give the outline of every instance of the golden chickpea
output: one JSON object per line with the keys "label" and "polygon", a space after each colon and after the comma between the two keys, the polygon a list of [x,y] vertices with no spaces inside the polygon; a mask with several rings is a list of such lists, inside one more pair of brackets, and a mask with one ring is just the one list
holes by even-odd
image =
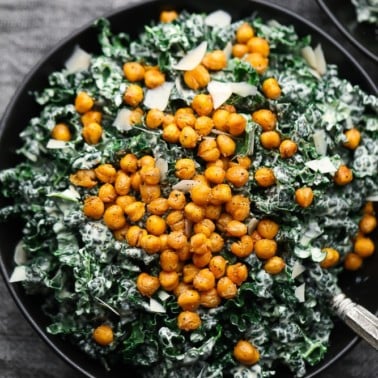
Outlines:
{"label": "golden chickpea", "polygon": [[141,81],[144,79],[145,71],[144,67],[139,63],[137,62],[128,62],[123,65],[123,71],[126,78],[129,82],[134,82]]}
{"label": "golden chickpea", "polygon": [[131,180],[129,176],[124,172],[120,170],[120,171],[117,172],[116,177],[114,184],[115,192],[116,190],[117,194],[123,196],[128,194],[130,190],[131,186]]}
{"label": "golden chickpea", "polygon": [[136,201],[136,199],[134,196],[126,195],[120,195],[116,198],[115,203],[116,204],[120,206],[124,209],[124,207]]}
{"label": "golden chickpea", "polygon": [[223,249],[224,245],[224,240],[221,235],[215,232],[212,232],[209,238],[210,244],[210,248],[212,253],[217,253],[221,251]]}
{"label": "golden chickpea", "polygon": [[245,22],[239,26],[236,32],[236,41],[239,43],[244,44],[249,41],[253,36],[254,38],[254,31],[250,24],[249,24]]}
{"label": "golden chickpea", "polygon": [[242,195],[234,195],[229,202],[226,203],[225,208],[226,212],[230,214],[232,218],[238,221],[243,221],[249,216],[250,210],[250,200]]}
{"label": "golden chickpea", "polygon": [[155,185],[159,183],[160,181],[160,169],[157,167],[147,166],[143,166],[140,170],[139,172],[142,180],[145,184],[151,185]]}
{"label": "golden chickpea", "polygon": [[227,266],[226,273],[227,277],[234,283],[238,286],[239,286],[248,279],[248,270],[246,265],[239,262],[238,263],[230,265]]}
{"label": "golden chickpea", "polygon": [[193,280],[193,284],[194,288],[201,292],[209,290],[215,287],[215,278],[213,273],[207,268],[203,269],[201,269],[195,276]]}
{"label": "golden chickpea", "polygon": [[162,249],[161,248],[160,238],[157,236],[149,234],[145,234],[147,235],[143,235],[140,239],[140,246],[149,254],[153,254],[158,252]]}
{"label": "golden chickpea", "polygon": [[186,204],[186,198],[184,193],[178,190],[173,190],[169,195],[168,200],[168,204],[172,209],[177,210],[183,210]]}
{"label": "golden chickpea", "polygon": [[162,11],[160,14],[160,22],[165,23],[170,23],[176,19],[177,19],[178,15],[178,14],[176,11],[172,10]]}
{"label": "golden chickpea", "polygon": [[174,210],[176,211],[171,211],[166,218],[166,222],[172,231],[182,231],[185,229],[185,225],[184,212],[182,211]]}
{"label": "golden chickpea", "polygon": [[214,71],[218,71],[224,69],[227,65],[227,58],[225,52],[222,50],[215,50],[206,54],[202,61],[202,64],[208,69]]}
{"label": "golden chickpea", "polygon": [[189,289],[180,294],[178,298],[178,304],[183,310],[188,311],[194,311],[199,307],[200,303],[200,295],[198,291],[196,290]]}
{"label": "golden chickpea", "polygon": [[147,112],[146,119],[146,126],[151,129],[155,129],[161,126],[163,122],[164,118],[164,114],[161,110],[155,109],[151,109]]}
{"label": "golden chickpea", "polygon": [[104,202],[97,196],[88,196],[84,201],[83,211],[86,216],[93,219],[100,219],[103,215],[105,209]]}
{"label": "golden chickpea", "polygon": [[226,232],[226,228],[229,222],[231,222],[233,219],[231,215],[226,213],[222,213],[219,217],[216,223],[216,225],[218,229],[221,233],[225,233]]}
{"label": "golden chickpea", "polygon": [[209,268],[210,270],[213,274],[216,279],[218,279],[224,276],[226,271],[227,261],[221,255],[217,255],[217,256],[212,257],[209,263]]}
{"label": "golden chickpea", "polygon": [[345,165],[340,165],[334,176],[334,181],[337,185],[342,186],[346,185],[352,181],[353,179],[353,174],[352,170]]}
{"label": "golden chickpea", "polygon": [[363,208],[363,212],[364,214],[369,213],[367,214],[372,214],[376,213],[374,211],[374,206],[372,201],[367,201],[364,206]]}
{"label": "golden chickpea", "polygon": [[272,256],[274,257],[269,258],[265,264],[264,265],[264,270],[268,273],[272,275],[274,275],[278,274],[284,269],[286,265],[284,261],[281,257],[277,256]]}
{"label": "golden chickpea", "polygon": [[263,219],[261,220],[260,220],[257,226],[257,230],[261,237],[267,239],[274,239],[277,234],[279,230],[279,225],[275,222],[273,220],[267,219]]}
{"label": "golden chickpea", "polygon": [[124,226],[121,228],[113,231],[114,238],[119,241],[126,241],[126,238],[127,232],[130,226],[126,223],[125,226]]}
{"label": "golden chickpea", "polygon": [[232,46],[232,56],[236,58],[241,58],[249,52],[246,44],[238,43],[237,43]]}
{"label": "golden chickpea", "polygon": [[82,131],[82,135],[86,143],[91,145],[98,144],[102,137],[103,131],[102,126],[97,123],[93,122],[83,127]]}
{"label": "golden chickpea", "polygon": [[195,148],[199,139],[199,136],[195,130],[191,127],[187,126],[182,129],[180,134],[179,141],[181,145],[185,148],[191,149]]}
{"label": "golden chickpea", "polygon": [[361,258],[365,258],[370,256],[374,253],[375,247],[374,243],[371,238],[365,237],[361,237],[356,240],[354,246],[354,252],[360,256]]}
{"label": "golden chickpea", "polygon": [[159,185],[155,185],[141,184],[139,188],[142,201],[148,204],[154,200],[160,197],[161,197],[161,190]]}
{"label": "golden chickpea", "polygon": [[259,234],[257,230],[254,230],[251,235],[252,238],[254,243],[258,241],[259,240],[263,239],[261,235]]}
{"label": "golden chickpea", "polygon": [[99,345],[104,346],[110,345],[113,341],[114,340],[114,336],[112,328],[109,325],[103,324],[94,329],[92,336],[93,340]]}
{"label": "golden chickpea", "polygon": [[71,137],[71,132],[69,126],[63,123],[57,123],[53,128],[51,132],[51,137],[56,140],[65,141],[70,141],[72,136]]}
{"label": "golden chickpea", "polygon": [[166,229],[166,224],[165,220],[161,217],[157,215],[150,215],[146,220],[145,226],[148,232],[153,235],[158,236],[159,236],[165,233]]}
{"label": "golden chickpea", "polygon": [[257,53],[266,58],[269,56],[270,52],[270,48],[269,44],[267,40],[261,37],[256,36],[251,38],[247,41],[248,52],[253,53]]}
{"label": "golden chickpea", "polygon": [[265,96],[270,99],[274,100],[278,99],[281,95],[281,89],[276,79],[274,78],[267,78],[269,79],[265,79],[262,85],[262,90]]}
{"label": "golden chickpea", "polygon": [[188,241],[186,236],[183,232],[179,231],[172,231],[168,236],[168,240],[167,240],[169,248],[177,249],[182,248],[187,245]]}
{"label": "golden chickpea", "polygon": [[185,262],[189,260],[191,258],[192,254],[190,251],[190,244],[188,243],[183,247],[175,250],[179,258],[180,262]]}
{"label": "golden chickpea", "polygon": [[145,155],[139,159],[138,162],[138,167],[140,168],[147,167],[154,167],[155,165],[155,159],[153,156],[147,155]]}
{"label": "golden chickpea", "polygon": [[117,172],[115,168],[110,164],[102,164],[98,166],[94,169],[96,176],[101,182],[106,183],[114,183],[117,175]]}
{"label": "golden chickpea", "polygon": [[170,143],[175,143],[179,142],[180,136],[180,129],[173,123],[164,127],[163,130],[162,136],[164,140]]}
{"label": "golden chickpea", "polygon": [[250,167],[252,163],[251,159],[247,156],[238,156],[237,159],[238,164],[244,168],[246,169],[250,168]]}
{"label": "golden chickpea", "polygon": [[133,188],[135,191],[139,191],[142,184],[142,180],[139,171],[138,171],[134,173],[133,172],[130,176],[132,190]]}
{"label": "golden chickpea", "polygon": [[184,213],[186,217],[186,218],[195,223],[199,222],[204,219],[205,215],[205,211],[204,208],[198,205],[193,202],[189,202],[185,207],[184,209]]}
{"label": "golden chickpea", "polygon": [[196,116],[192,113],[188,112],[184,111],[186,112],[176,112],[175,117],[175,124],[179,127],[177,128],[182,129],[185,127],[189,127],[194,128],[196,121]]}
{"label": "golden chickpea", "polygon": [[254,247],[254,250],[257,257],[261,259],[268,259],[276,255],[277,249],[277,244],[274,240],[266,239],[256,240]]}
{"label": "golden chickpea", "polygon": [[241,364],[249,366],[252,365],[256,364],[260,359],[260,355],[258,349],[249,342],[250,341],[244,340],[239,340],[237,344],[235,345],[234,349],[233,354],[236,360],[240,362]]}
{"label": "golden chickpea", "polygon": [[173,291],[173,294],[177,297],[178,297],[183,293],[188,290],[192,290],[193,288],[194,287],[190,284],[185,283],[181,281],[176,287]]}
{"label": "golden chickpea", "polygon": [[85,92],[81,91],[77,95],[75,99],[75,108],[77,112],[81,113],[85,113],[91,110],[94,104],[94,100]]}
{"label": "golden chickpea", "polygon": [[183,268],[183,282],[188,284],[193,282],[193,280],[196,275],[200,270],[199,268],[192,264],[186,264]]}
{"label": "golden chickpea", "polygon": [[344,133],[344,134],[346,138],[346,142],[343,143],[344,147],[349,148],[347,149],[353,150],[357,148],[360,143],[361,139],[361,134],[358,129],[354,128],[347,130]]}
{"label": "golden chickpea", "polygon": [[345,269],[352,271],[354,271],[360,269],[362,265],[363,261],[361,257],[358,254],[351,252],[347,254],[344,261],[344,265]]}
{"label": "golden chickpea", "polygon": [[212,118],[211,118],[207,116],[201,116],[196,119],[194,126],[194,128],[199,135],[202,136],[206,136],[210,134],[214,126],[214,122],[213,122]]}
{"label": "golden chickpea", "polygon": [[191,189],[190,194],[192,200],[195,204],[199,206],[203,206],[207,205],[210,200],[211,192],[211,188],[207,185],[201,183],[196,185]]}
{"label": "golden chickpea", "polygon": [[96,176],[94,170],[86,169],[81,169],[70,175],[69,179],[72,184],[76,186],[79,186],[87,188],[91,188],[97,185]]}
{"label": "golden chickpea", "polygon": [[212,118],[214,123],[214,127],[218,130],[225,132],[228,132],[228,128],[227,124],[230,114],[227,110],[223,109],[219,109],[215,110],[212,116]]}
{"label": "golden chickpea", "polygon": [[152,214],[157,215],[162,215],[169,209],[168,200],[164,198],[157,198],[149,203],[147,206],[147,210]]}
{"label": "golden chickpea", "polygon": [[102,120],[102,113],[98,111],[88,111],[81,116],[81,121],[84,127],[91,123],[96,123],[100,124]]}
{"label": "golden chickpea", "polygon": [[115,201],[117,197],[117,193],[113,185],[109,183],[104,183],[106,184],[101,185],[98,192],[98,197],[105,203],[111,203]]}
{"label": "golden chickpea", "polygon": [[228,118],[227,122],[227,126],[230,134],[236,136],[242,135],[246,128],[247,122],[246,118],[240,114],[236,113],[231,113]]}
{"label": "golden chickpea", "polygon": [[153,89],[161,85],[165,82],[165,75],[158,69],[150,69],[145,72],[144,79],[145,84],[147,88],[152,89]]}
{"label": "golden chickpea", "polygon": [[138,161],[137,157],[133,154],[125,154],[121,159],[119,163],[122,170],[126,172],[127,173],[133,173],[137,171],[138,167]]}
{"label": "golden chickpea", "polygon": [[220,152],[218,148],[217,143],[214,139],[205,139],[201,141],[198,147],[197,155],[201,158],[207,162],[214,161],[218,160],[220,156]]}
{"label": "golden chickpea", "polygon": [[330,268],[336,265],[339,260],[340,256],[338,251],[332,248],[324,248],[323,251],[324,252],[326,253],[325,257],[323,261],[321,261],[320,266],[323,268]]}
{"label": "golden chickpea", "polygon": [[123,209],[125,213],[128,217],[131,222],[136,222],[143,218],[143,217],[145,213],[145,205],[144,203],[140,201],[136,201],[124,207],[124,209]]}
{"label": "golden chickpea", "polygon": [[204,254],[210,251],[210,242],[205,234],[201,233],[197,233],[197,234],[192,235],[190,239],[190,251],[196,254]]}
{"label": "golden chickpea", "polygon": [[160,287],[160,283],[158,278],[154,276],[150,275],[146,273],[140,273],[137,278],[136,284],[139,291],[143,296],[151,297],[159,288]]}
{"label": "golden chickpea", "polygon": [[211,204],[215,205],[219,205],[230,201],[232,197],[232,194],[230,186],[226,184],[216,184],[211,190],[211,195],[210,200]]}
{"label": "golden chickpea", "polygon": [[211,96],[206,94],[197,94],[193,99],[192,103],[191,105],[194,111],[200,116],[208,116],[213,110],[213,101]]}
{"label": "golden chickpea", "polygon": [[367,234],[371,233],[376,227],[377,225],[377,220],[375,216],[367,213],[368,214],[364,214],[359,223],[359,229],[360,229],[362,233]]}
{"label": "golden chickpea", "polygon": [[210,219],[213,220],[218,220],[221,214],[222,210],[222,206],[221,205],[217,205],[209,204],[205,207],[205,217]]}
{"label": "golden chickpea", "polygon": [[252,113],[252,118],[255,123],[259,124],[264,131],[270,131],[275,129],[277,121],[277,118],[275,114],[271,111],[267,109],[260,109]]}
{"label": "golden chickpea", "polygon": [[221,301],[221,299],[217,292],[216,288],[212,288],[211,290],[205,291],[200,292],[200,305],[206,308],[214,308],[220,305]]}
{"label": "golden chickpea", "polygon": [[188,158],[178,159],[175,165],[175,176],[183,180],[186,179],[192,179],[196,172],[195,162],[191,159]]}
{"label": "golden chickpea", "polygon": [[249,178],[249,174],[247,170],[239,165],[235,165],[227,169],[226,173],[226,177],[227,181],[231,182],[234,186],[238,188],[241,187],[247,183]]}
{"label": "golden chickpea", "polygon": [[174,271],[170,272],[161,271],[159,274],[159,278],[160,284],[163,289],[167,291],[172,291],[178,286],[179,282],[179,278],[178,273]]}
{"label": "golden chickpea", "polygon": [[237,288],[236,283],[232,282],[230,278],[226,276],[224,276],[219,279],[216,286],[217,292],[220,297],[226,299],[230,299],[234,298],[237,294],[238,289]]}
{"label": "golden chickpea", "polygon": [[131,109],[129,116],[129,120],[131,125],[141,125],[143,124],[142,119],[142,117],[144,114],[143,110],[140,108],[136,108],[132,110]]}
{"label": "golden chickpea", "polygon": [[259,53],[248,53],[250,54],[246,55],[245,59],[255,70],[258,74],[264,74],[268,67],[269,62],[268,59]]}
{"label": "golden chickpea", "polygon": [[159,235],[159,236],[161,248],[161,251],[163,251],[169,248],[168,245],[168,234],[166,233],[162,234]]}
{"label": "golden chickpea", "polygon": [[111,205],[105,210],[104,214],[103,219],[108,228],[112,230],[116,230],[122,228],[126,223],[126,219],[124,215],[123,209],[120,206],[116,205]]}
{"label": "golden chickpea", "polygon": [[202,220],[194,225],[193,230],[196,234],[200,233],[204,234],[208,239],[215,230],[215,225],[213,221],[209,219],[206,218]]}
{"label": "golden chickpea", "polygon": [[163,124],[163,128],[171,124],[174,124],[175,122],[175,118],[173,114],[167,113],[168,114],[164,114]]}
{"label": "golden chickpea", "polygon": [[275,184],[276,183],[276,179],[273,170],[270,168],[265,167],[261,167],[256,170],[254,178],[259,186],[264,188],[269,187]]}
{"label": "golden chickpea", "polygon": [[207,168],[204,172],[206,179],[210,182],[215,184],[219,184],[223,183],[226,176],[226,172],[223,168],[218,166],[212,165]]}
{"label": "golden chickpea", "polygon": [[184,79],[185,84],[190,88],[194,90],[197,90],[206,87],[207,85],[210,81],[210,75],[208,71],[204,66],[200,64],[192,70],[188,71],[185,72],[183,77]]}
{"label": "golden chickpea", "polygon": [[194,265],[198,268],[205,268],[209,263],[212,257],[212,253],[210,251],[203,254],[192,254],[192,261]]}
{"label": "golden chickpea", "polygon": [[132,107],[135,107],[139,105],[142,101],[144,97],[144,95],[142,87],[136,84],[132,84],[127,87],[127,88],[123,96],[123,101],[128,105]]}
{"label": "golden chickpea", "polygon": [[234,241],[231,245],[231,252],[236,256],[240,258],[244,258],[250,255],[253,251],[254,243],[252,237],[248,235],[243,235],[240,240],[241,241],[235,242]]}
{"label": "golden chickpea", "polygon": [[187,106],[189,107],[182,107],[177,109],[175,113],[175,117],[179,116],[181,114],[189,114],[193,115],[194,114],[194,110],[191,107]]}
{"label": "golden chickpea", "polygon": [[192,331],[199,328],[201,325],[201,321],[200,317],[197,313],[189,311],[183,311],[178,315],[177,324],[179,329],[187,331]]}
{"label": "golden chickpea", "polygon": [[177,253],[171,250],[167,249],[163,251],[162,251],[160,255],[160,265],[163,271],[167,272],[171,272],[176,271],[177,267],[178,267],[179,259]]}
{"label": "golden chickpea", "polygon": [[298,148],[297,144],[293,141],[289,139],[288,139],[281,141],[279,148],[281,158],[289,158],[291,157],[297,152]]}
{"label": "golden chickpea", "polygon": [[126,240],[130,246],[136,247],[134,246],[140,246],[140,241],[143,236],[147,235],[147,231],[139,227],[140,226],[132,225],[134,226],[130,226],[126,233]]}
{"label": "golden chickpea", "polygon": [[235,237],[242,237],[242,236],[247,234],[247,226],[243,223],[239,221],[233,220],[232,220],[226,225],[225,229],[226,233],[230,236]]}
{"label": "golden chickpea", "polygon": [[281,140],[279,133],[276,131],[266,131],[261,133],[260,138],[260,142],[263,147],[267,149],[274,149],[279,147],[280,146]]}
{"label": "golden chickpea", "polygon": [[219,150],[222,156],[228,157],[234,154],[236,149],[236,144],[234,140],[228,136],[226,135],[218,135],[216,139],[216,142]]}
{"label": "golden chickpea", "polygon": [[295,200],[297,204],[301,207],[306,208],[310,206],[313,201],[314,195],[312,189],[308,187],[304,187],[297,189],[295,192]]}

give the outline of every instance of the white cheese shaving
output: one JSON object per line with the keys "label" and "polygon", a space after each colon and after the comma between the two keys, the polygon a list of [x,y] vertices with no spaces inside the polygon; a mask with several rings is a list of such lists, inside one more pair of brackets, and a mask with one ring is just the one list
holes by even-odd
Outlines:
{"label": "white cheese shaving", "polygon": [[219,108],[223,103],[227,101],[232,94],[232,86],[228,83],[221,82],[217,81],[212,81],[208,84],[207,88],[213,100],[213,104],[214,108],[215,109]]}
{"label": "white cheese shaving", "polygon": [[74,50],[71,56],[66,60],[65,65],[66,69],[69,74],[78,72],[83,71],[89,68],[91,59],[91,55],[78,46],[75,46]]}
{"label": "white cheese shaving", "polygon": [[26,280],[26,266],[22,265],[20,266],[16,266],[10,277],[9,282],[12,283],[18,282]]}
{"label": "white cheese shaving", "polygon": [[176,65],[172,66],[173,69],[178,70],[188,71],[192,70],[200,64],[206,53],[207,49],[207,42],[205,41],[199,45],[195,48],[189,51]]}
{"label": "white cheese shaving", "polygon": [[168,171],[168,164],[167,160],[162,158],[158,158],[156,161],[155,165],[158,169],[159,167],[160,175],[160,181],[162,182],[166,179]]}
{"label": "white cheese shaving", "polygon": [[253,218],[248,222],[247,227],[247,232],[250,236],[256,228],[259,222],[256,218]]}
{"label": "white cheese shaving", "polygon": [[325,74],[327,69],[324,54],[322,48],[320,44],[318,44],[314,50],[314,53],[316,61],[316,68],[317,72],[321,75],[323,75]]}
{"label": "white cheese shaving", "polygon": [[297,287],[296,287],[294,295],[299,301],[299,302],[303,303],[305,300],[305,283],[304,283]]}
{"label": "white cheese shaving", "polygon": [[49,139],[46,146],[47,149],[62,149],[66,147],[67,147],[68,143],[64,141],[53,139]]}
{"label": "white cheese shaving", "polygon": [[293,266],[292,275],[291,273],[291,278],[294,279],[303,273],[306,269],[299,261],[295,261],[294,265]]}
{"label": "white cheese shaving", "polygon": [[27,259],[27,256],[25,251],[23,247],[23,242],[21,241],[19,241],[16,246],[15,248],[14,257],[14,261],[17,265],[21,265],[26,263]]}
{"label": "white cheese shaving", "polygon": [[229,60],[231,58],[232,52],[232,47],[233,47],[231,42],[229,41],[224,48],[223,51],[225,55],[227,60]]}
{"label": "white cheese shaving", "polygon": [[366,199],[367,201],[378,202],[378,194],[374,194],[376,195],[369,195]]}
{"label": "white cheese shaving", "polygon": [[337,170],[337,169],[332,162],[328,156],[327,156],[320,159],[317,159],[306,162],[305,165],[309,168],[314,171],[317,171],[321,173],[329,173],[334,174]]}
{"label": "white cheese shaving", "polygon": [[256,95],[257,91],[257,87],[246,82],[238,82],[234,83],[230,83],[232,91],[232,93],[236,94],[242,97],[248,97],[246,96]]}
{"label": "white cheese shaving", "polygon": [[324,130],[317,130],[313,135],[313,139],[317,153],[323,156],[325,156],[327,151],[327,147],[326,134]]}
{"label": "white cheese shaving", "polygon": [[173,191],[174,190],[178,190],[184,192],[189,192],[194,186],[198,184],[198,182],[194,180],[181,180],[176,184],[172,186]]}
{"label": "white cheese shaving", "polygon": [[159,290],[157,293],[158,297],[163,301],[166,301],[170,296],[167,292],[163,290]]}
{"label": "white cheese shaving", "polygon": [[131,110],[126,108],[123,108],[119,110],[113,123],[113,127],[114,125],[118,130],[123,131],[127,131],[131,129],[132,125],[130,121]]}
{"label": "white cheese shaving", "polygon": [[169,99],[174,83],[170,82],[165,82],[165,83],[153,89],[147,90],[144,101],[144,105],[148,108],[153,109],[157,109],[161,111],[164,111],[168,105]]}
{"label": "white cheese shaving", "polygon": [[309,66],[316,70],[317,68],[317,62],[315,54],[313,48],[310,46],[305,46],[301,51],[303,58],[305,59]]}
{"label": "white cheese shaving", "polygon": [[222,28],[230,25],[231,23],[231,19],[232,19],[230,14],[222,10],[218,10],[209,14],[205,19],[205,24],[209,26]]}
{"label": "white cheese shaving", "polygon": [[156,300],[152,298],[150,298],[149,309],[149,311],[157,313],[165,313],[166,311],[164,307]]}

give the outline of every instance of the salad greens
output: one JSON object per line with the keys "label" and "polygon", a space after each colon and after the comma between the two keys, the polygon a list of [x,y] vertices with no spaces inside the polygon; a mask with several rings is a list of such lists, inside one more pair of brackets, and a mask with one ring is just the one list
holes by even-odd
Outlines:
{"label": "salad greens", "polygon": [[[18,276],[29,294],[42,294],[45,298],[44,310],[52,320],[47,332],[65,337],[92,357],[101,360],[107,369],[119,362],[133,366],[144,377],[268,377],[274,375],[281,364],[286,365],[297,378],[306,374],[306,366],[318,363],[326,353],[333,324],[330,300],[339,290],[338,279],[344,259],[353,248],[353,237],[356,233],[366,199],[378,193],[378,99],[338,76],[337,67],[329,64],[322,75],[302,57],[302,49],[311,45],[311,37],[300,38],[292,27],[254,17],[225,26],[208,26],[205,14],[191,14],[183,11],[175,21],[151,24],[133,41],[126,34],[113,35],[107,20],[101,19],[97,23],[102,54],[90,56],[90,66],[76,72],[63,69],[50,75],[48,88],[34,95],[42,109],[21,134],[23,145],[18,152],[26,158],[18,166],[0,171],[1,195],[14,201],[0,210],[2,221],[14,216],[24,219],[23,237],[17,249],[19,256]],[[176,160],[183,158],[192,158],[201,172],[205,166],[194,150],[166,142],[160,129],[147,129],[144,115],[138,124],[127,128],[113,125],[120,109],[132,109],[122,101],[124,93],[129,84],[121,68],[127,61],[140,61],[147,65],[158,65],[168,81],[174,83],[165,112],[173,114],[180,107],[189,106],[198,91],[187,88],[182,79],[182,71],[172,68],[191,50],[207,40],[207,51],[227,49],[228,42],[235,43],[235,32],[244,21],[251,23],[257,35],[267,38],[270,47],[269,68],[261,75],[243,59],[230,57],[225,69],[210,73],[212,80],[225,83],[244,82],[256,87],[255,93],[243,96],[233,93],[226,102],[247,118],[247,128],[242,137],[236,137],[237,155],[249,155],[252,160],[247,184],[232,191],[250,197],[252,210],[246,222],[268,218],[277,222],[280,228],[276,238],[279,254],[287,264],[281,273],[273,275],[264,271],[264,262],[253,253],[241,260],[230,252],[230,239],[220,253],[231,263],[242,261],[248,268],[248,278],[238,289],[237,296],[211,309],[200,307],[201,327],[191,332],[182,331],[176,324],[180,309],[174,294],[160,289],[151,299],[141,295],[136,286],[137,274],[146,270],[155,275],[160,271],[158,254],[147,254],[144,250],[117,239],[103,221],[90,219],[82,211],[84,198],[96,194],[97,188],[74,187],[68,178],[77,171],[96,168],[100,164],[112,164],[118,168],[120,158],[126,153],[133,153],[139,157],[148,154],[165,161],[168,167],[161,189],[165,198],[180,180],[174,174]],[[262,108],[269,109],[278,116],[277,130],[283,139],[293,139],[299,151],[289,159],[281,159],[278,149],[265,149],[259,140],[263,130],[251,119],[251,113]],[[102,138],[98,144],[88,144],[83,140],[81,119],[73,103],[79,91],[89,93],[102,113]],[[260,352],[260,361],[252,366],[240,365],[233,356],[234,345],[241,339],[249,340]],[[96,345],[92,337],[93,329],[103,323],[111,325],[115,340],[107,346]],[[273,169],[277,184],[262,189],[253,177],[257,169],[263,166]],[[283,92],[277,100],[265,98],[261,89],[262,82],[269,77],[276,77]],[[304,186],[313,188],[314,198],[312,205],[304,209],[294,201],[295,190]],[[59,122],[69,124],[73,139],[63,142],[51,141],[51,130]],[[345,186],[335,186],[333,175],[342,163],[353,170],[353,181]],[[340,264],[328,270],[318,264],[325,259],[324,247],[332,247],[340,253]],[[355,150],[345,149],[345,131],[355,126],[361,131],[361,143]]]}
{"label": "salad greens", "polygon": [[359,22],[366,22],[377,25],[378,23],[378,1],[376,0],[351,0],[356,10],[358,23]]}

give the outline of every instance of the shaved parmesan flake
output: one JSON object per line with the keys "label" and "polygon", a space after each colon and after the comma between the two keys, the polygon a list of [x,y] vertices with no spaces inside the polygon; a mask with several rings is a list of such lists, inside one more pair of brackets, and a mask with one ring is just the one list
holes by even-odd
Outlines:
{"label": "shaved parmesan flake", "polygon": [[149,309],[149,311],[157,313],[165,313],[166,311],[164,307],[156,300],[152,298],[150,298]]}
{"label": "shaved parmesan flake", "polygon": [[157,109],[161,111],[165,110],[168,104],[171,91],[175,83],[169,82],[165,82],[165,83],[153,89],[149,89],[146,94],[144,102],[145,106],[151,109]]}
{"label": "shaved parmesan flake", "polygon": [[324,156],[325,154],[326,156],[327,148],[326,134],[324,130],[317,130],[313,135],[313,139],[317,153]]}
{"label": "shaved parmesan flake", "polygon": [[194,186],[198,184],[198,182],[194,180],[181,180],[176,184],[172,186],[172,189],[181,191],[185,192],[189,192]]}
{"label": "shaved parmesan flake", "polygon": [[256,218],[252,218],[247,225],[247,232],[250,236],[256,228],[259,222]]}
{"label": "shaved parmesan flake", "polygon": [[155,165],[158,169],[159,167],[160,175],[160,181],[162,182],[166,179],[168,171],[168,164],[167,160],[162,158],[158,158],[156,161]]}
{"label": "shaved parmesan flake", "polygon": [[159,298],[163,301],[166,301],[170,296],[167,292],[163,290],[159,290],[157,294]]}
{"label": "shaved parmesan flake", "polygon": [[292,272],[291,277],[293,279],[294,279],[303,273],[306,269],[299,261],[295,261]]}
{"label": "shaved parmesan flake", "polygon": [[15,267],[15,268],[9,280],[10,283],[13,283],[22,281],[26,280],[26,266],[22,266],[24,265],[20,266]]}
{"label": "shaved parmesan flake", "polygon": [[322,48],[320,44],[318,44],[314,50],[314,53],[316,61],[316,68],[317,72],[321,75],[323,75],[325,74],[327,69],[324,54]]}
{"label": "shaved parmesan flake", "polygon": [[371,195],[366,198],[367,201],[378,202],[378,194],[374,195]]}
{"label": "shaved parmesan flake", "polygon": [[208,84],[207,88],[211,96],[212,96],[214,109],[216,109],[220,107],[223,103],[227,101],[232,94],[232,86],[228,83],[220,82],[216,81],[212,81]]}
{"label": "shaved parmesan flake", "polygon": [[230,58],[232,54],[232,43],[230,42],[228,42],[223,50],[223,51],[225,55],[227,60],[230,59]]}
{"label": "shaved parmesan flake", "polygon": [[305,165],[309,168],[314,171],[317,171],[321,173],[329,173],[334,174],[337,170],[337,169],[332,162],[328,156],[327,156],[320,159],[317,159],[306,162]]}
{"label": "shaved parmesan flake", "polygon": [[46,146],[47,149],[61,149],[67,147],[68,143],[64,141],[53,139],[49,139],[49,140]]}
{"label": "shaved parmesan flake", "polygon": [[305,59],[309,66],[317,70],[317,62],[315,54],[313,48],[310,46],[305,46],[302,50],[302,55],[304,59]]}
{"label": "shaved parmesan flake", "polygon": [[299,301],[299,302],[303,303],[305,300],[305,283],[304,283],[297,287],[296,287],[294,295]]}
{"label": "shaved parmesan flake", "polygon": [[176,65],[172,66],[173,69],[179,70],[188,71],[192,70],[200,64],[206,53],[207,49],[207,42],[205,41],[199,45],[195,48],[189,51]]}
{"label": "shaved parmesan flake", "polygon": [[131,129],[132,125],[130,121],[131,110],[130,110],[126,108],[123,108],[119,110],[113,123],[113,127],[114,125],[118,130],[123,131],[127,131]]}
{"label": "shaved parmesan flake", "polygon": [[60,198],[62,199],[71,201],[76,202],[80,199],[80,195],[76,189],[72,186],[69,187],[69,188],[61,192],[54,192],[47,194],[47,197]]}
{"label": "shaved parmesan flake", "polygon": [[230,14],[222,10],[218,10],[209,14],[205,19],[205,24],[209,26],[215,27],[225,27],[230,25],[231,23],[231,19],[232,19]]}
{"label": "shaved parmesan flake", "polygon": [[246,82],[237,82],[235,83],[230,83],[232,91],[232,93],[236,94],[242,97],[248,97],[246,96],[256,95],[257,91],[257,87]]}
{"label": "shaved parmesan flake", "polygon": [[75,46],[74,50],[72,54],[67,60],[65,63],[65,66],[69,74],[78,72],[83,71],[89,68],[90,65],[91,55],[89,54],[78,46]]}
{"label": "shaved parmesan flake", "polygon": [[17,265],[21,265],[26,263],[27,259],[27,256],[25,251],[23,247],[23,242],[21,241],[19,241],[16,246],[15,248],[14,257],[14,261]]}

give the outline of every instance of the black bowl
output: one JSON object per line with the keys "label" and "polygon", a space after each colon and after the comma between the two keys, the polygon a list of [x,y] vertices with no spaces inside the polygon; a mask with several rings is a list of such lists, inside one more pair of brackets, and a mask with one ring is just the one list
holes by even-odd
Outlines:
{"label": "black bowl", "polygon": [[357,22],[357,18],[355,8],[350,0],[317,0],[318,4],[344,35],[359,49],[370,58],[376,62],[378,62],[378,25],[370,24],[366,22],[361,23]]}
{"label": "black bowl", "polygon": [[[129,32],[132,37],[141,32],[144,25],[157,18],[162,9],[171,8],[178,10],[185,9],[196,12],[209,12],[220,8],[229,12],[235,21],[256,12],[266,19],[275,19],[286,24],[293,24],[300,36],[313,35],[313,44],[321,43],[328,62],[340,65],[340,75],[370,93],[377,93],[374,84],[353,57],[345,51],[343,47],[326,35],[324,31],[297,15],[277,6],[258,1],[234,0],[210,0],[199,2],[188,0],[150,0],[137,5],[130,5],[106,16],[110,21],[114,32]],[[15,165],[19,161],[15,151],[21,144],[19,134],[33,116],[38,115],[41,109],[29,92],[43,89],[47,84],[47,78],[50,73],[62,68],[62,64],[72,52],[73,46],[77,44],[87,51],[99,52],[96,30],[92,28],[90,23],[55,47],[27,76],[9,105],[0,124],[0,169],[4,169]],[[92,359],[59,337],[47,334],[45,329],[50,320],[42,313],[41,306],[43,298],[26,295],[21,284],[9,284],[9,276],[14,268],[13,251],[21,235],[21,225],[16,222],[10,222],[0,227],[0,266],[6,285],[22,313],[41,337],[54,351],[74,368],[88,377],[124,377],[127,370],[128,375],[135,376],[130,369],[115,369],[110,373],[105,371],[99,362]],[[378,303],[373,289],[378,286],[378,278],[374,273],[378,266],[378,256],[374,256],[361,272],[354,274],[345,274],[340,281],[347,295],[372,311],[376,310]],[[324,361],[316,367],[309,369],[308,378],[317,375],[354,345],[358,339],[346,326],[337,321],[331,337],[330,349]],[[289,377],[287,372],[279,371],[279,378]],[[1,201],[0,206],[5,204]]]}

